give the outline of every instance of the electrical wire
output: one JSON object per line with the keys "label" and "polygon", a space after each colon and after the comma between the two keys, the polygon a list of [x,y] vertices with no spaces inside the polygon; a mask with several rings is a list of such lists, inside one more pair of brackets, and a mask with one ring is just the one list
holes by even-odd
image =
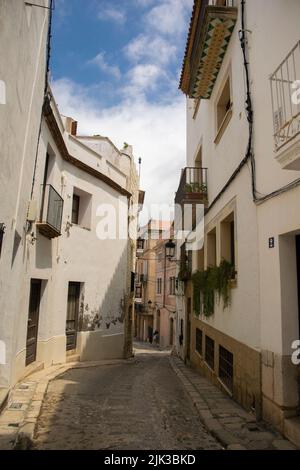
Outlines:
{"label": "electrical wire", "polygon": [[[47,95],[48,87],[48,77],[50,69],[51,49],[52,27],[52,14],[53,10],[54,0],[49,0],[49,16],[48,27],[46,53],[46,64],[44,84],[44,89],[43,104],[41,112],[39,127],[36,150],[35,160],[33,174],[30,199],[32,199],[33,195],[34,188],[36,176],[37,163],[38,157],[38,153],[41,135],[43,116],[43,111],[45,99]],[[32,6],[37,6],[36,4]]]}
{"label": "electrical wire", "polygon": [[246,0],[241,0],[241,28],[239,31],[239,37],[242,51],[246,85],[246,96],[245,107],[249,130],[249,134],[246,152],[245,156],[221,190],[214,199],[205,212],[208,213],[232,183],[245,165],[250,161],[251,177],[251,185],[253,201],[258,205],[263,203],[270,199],[290,190],[300,185],[300,178],[297,179],[280,188],[273,191],[268,194],[264,195],[257,190],[256,183],[256,169],[255,156],[253,150],[253,131],[254,117],[251,93],[250,81],[249,64],[247,57],[247,40],[246,35],[247,31],[246,27],[245,10]]}

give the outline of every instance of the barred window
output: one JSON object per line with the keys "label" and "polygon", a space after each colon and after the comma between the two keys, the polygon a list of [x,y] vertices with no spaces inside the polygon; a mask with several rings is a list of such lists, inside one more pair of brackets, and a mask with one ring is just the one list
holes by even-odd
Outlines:
{"label": "barred window", "polygon": [[203,354],[202,345],[202,341],[203,335],[202,330],[201,330],[198,328],[196,328],[196,351],[201,355]]}
{"label": "barred window", "polygon": [[213,341],[210,337],[206,336],[205,339],[205,360],[208,365],[213,369],[214,369],[214,339]]}
{"label": "barred window", "polygon": [[223,347],[221,345],[219,348],[219,377],[229,390],[232,391],[233,389],[233,354]]}

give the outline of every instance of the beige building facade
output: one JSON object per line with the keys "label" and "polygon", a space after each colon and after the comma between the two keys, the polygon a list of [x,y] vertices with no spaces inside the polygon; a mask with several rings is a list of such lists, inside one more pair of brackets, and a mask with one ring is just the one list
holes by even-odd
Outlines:
{"label": "beige building facade", "polygon": [[157,254],[157,248],[158,244],[168,241],[165,237],[170,234],[170,222],[150,219],[148,223],[139,230],[139,236],[137,242],[137,252],[135,292],[135,320],[134,335],[138,340],[152,342],[154,332],[159,328],[159,323],[157,310],[157,265],[158,261]]}

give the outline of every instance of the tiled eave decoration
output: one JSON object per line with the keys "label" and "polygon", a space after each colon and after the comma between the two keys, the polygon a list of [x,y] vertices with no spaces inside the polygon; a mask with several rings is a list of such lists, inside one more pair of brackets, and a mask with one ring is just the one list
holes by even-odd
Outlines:
{"label": "tiled eave decoration", "polygon": [[[220,69],[235,25],[237,18],[237,8],[221,7],[207,6],[204,17],[203,22],[197,25],[197,29],[196,36],[190,60],[190,77],[188,89],[188,94],[190,98],[210,99],[211,95]],[[198,35],[199,41],[196,40]]]}

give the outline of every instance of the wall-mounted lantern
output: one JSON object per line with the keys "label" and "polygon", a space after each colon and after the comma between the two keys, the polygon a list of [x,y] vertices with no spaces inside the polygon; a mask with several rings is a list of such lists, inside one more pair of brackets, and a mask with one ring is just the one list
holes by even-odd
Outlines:
{"label": "wall-mounted lantern", "polygon": [[174,242],[170,239],[165,245],[166,251],[166,257],[169,261],[170,260],[175,257],[175,250],[176,246]]}

